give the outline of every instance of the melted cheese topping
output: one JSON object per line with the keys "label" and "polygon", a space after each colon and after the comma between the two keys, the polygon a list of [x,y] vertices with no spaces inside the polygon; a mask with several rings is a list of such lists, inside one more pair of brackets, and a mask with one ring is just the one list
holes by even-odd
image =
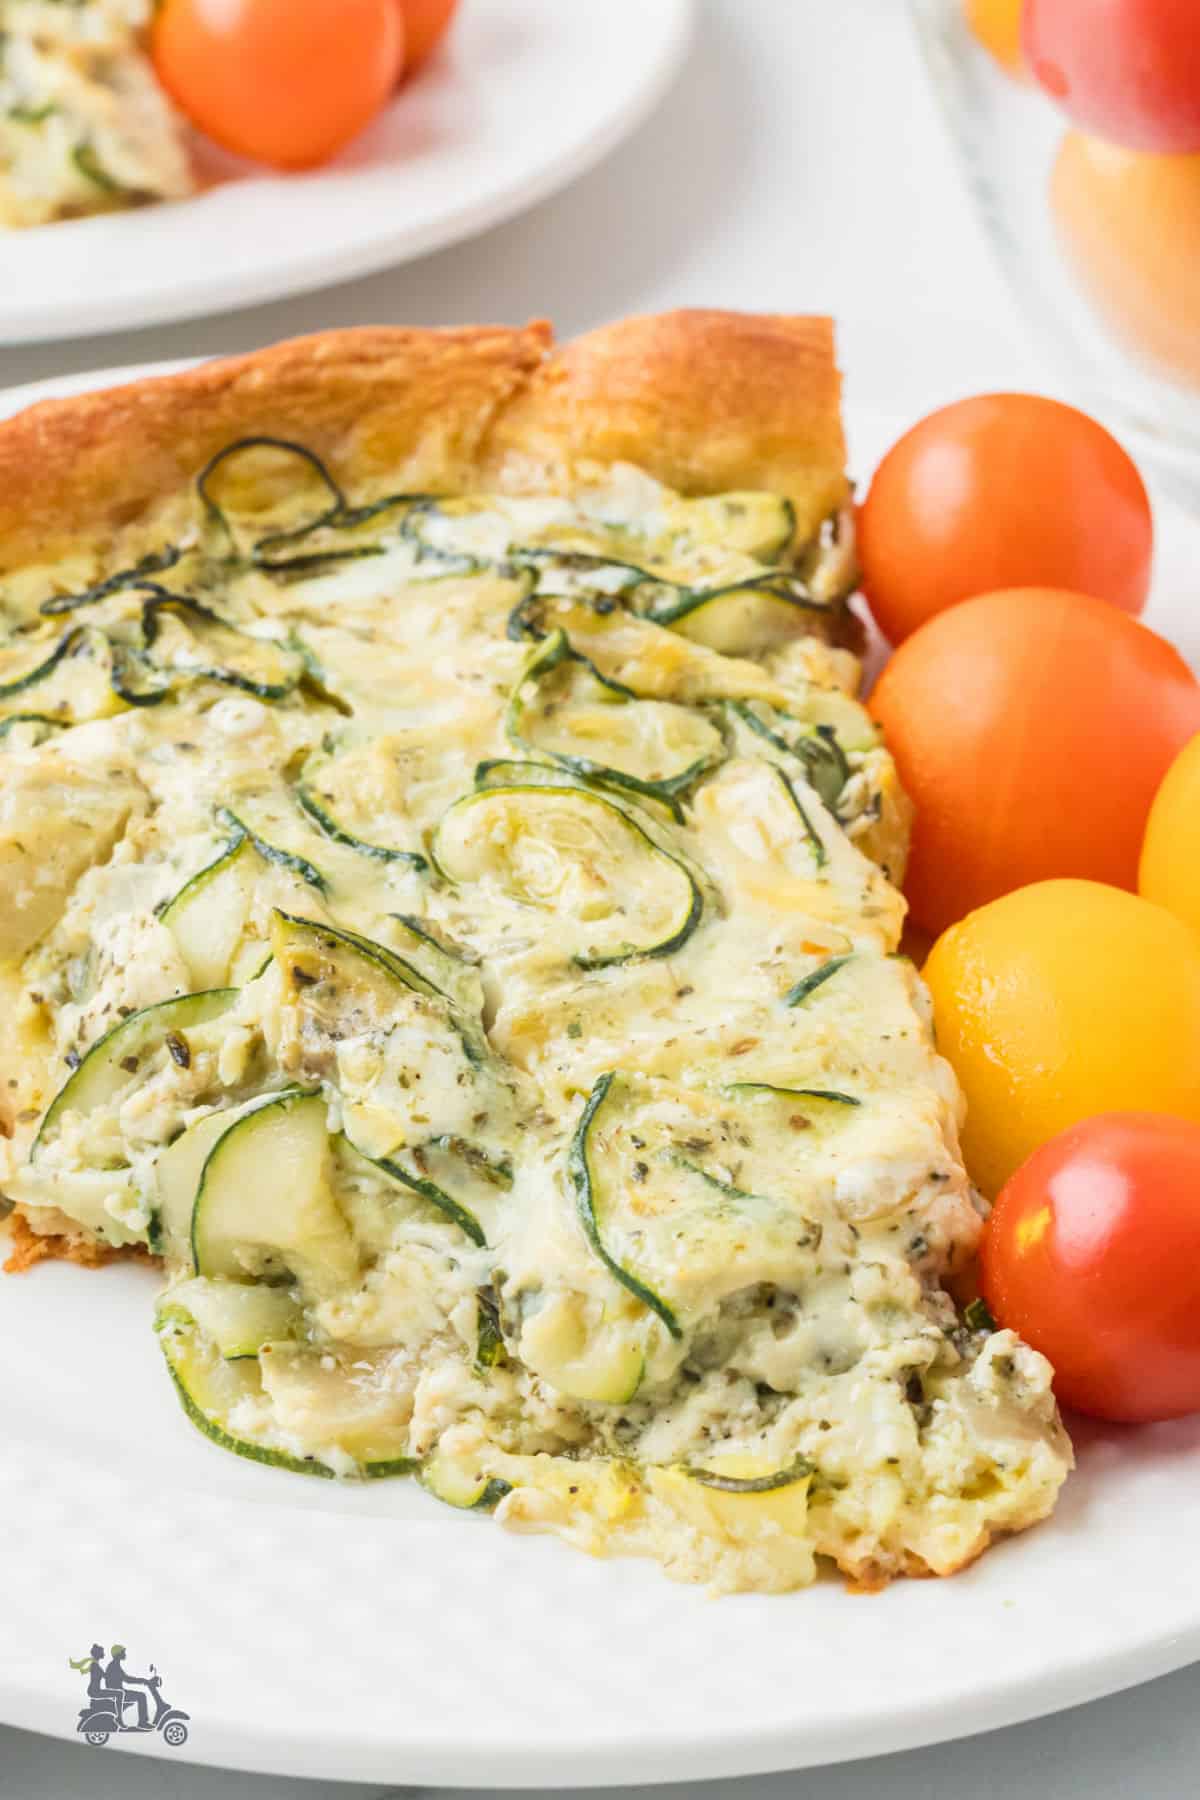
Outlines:
{"label": "melted cheese topping", "polygon": [[330,501],[321,473],[294,452],[236,446],[135,571],[29,570],[0,594],[10,638],[0,657],[0,857],[12,1127],[5,1188],[33,1228],[162,1249],[169,1269],[159,1332],[186,1405],[218,1442],[287,1466],[379,1474],[415,1467],[437,1495],[596,1551],[652,1554],[674,1574],[728,1588],[784,1589],[812,1580],[819,1554],[868,1581],[910,1569],[949,1570],[1048,1511],[1070,1463],[1044,1360],[1007,1333],[968,1328],[940,1284],[970,1263],[982,1219],[958,1152],[959,1094],[932,1045],[925,991],[898,947],[907,809],[873,725],[852,697],[854,660],[824,640],[838,619],[846,556],[836,543],[796,551],[785,504],[766,494],[684,501],[629,469],[559,501]]}

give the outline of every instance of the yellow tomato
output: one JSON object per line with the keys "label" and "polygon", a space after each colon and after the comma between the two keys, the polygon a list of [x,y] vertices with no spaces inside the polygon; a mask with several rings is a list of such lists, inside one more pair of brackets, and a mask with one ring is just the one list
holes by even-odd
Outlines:
{"label": "yellow tomato", "polygon": [[1138,876],[1139,892],[1147,899],[1163,906],[1200,934],[1200,735],[1188,742],[1169,768],[1152,806],[1147,823]]}
{"label": "yellow tomato", "polygon": [[1200,385],[1200,154],[1165,155],[1127,150],[1071,130],[1063,140],[1051,178],[1051,199],[1059,243],[1084,293],[1116,339],[1163,372],[1190,385]]}
{"label": "yellow tomato", "polygon": [[1024,887],[973,912],[938,938],[924,971],[933,999],[938,1048],[955,1069],[968,1101],[963,1146],[968,1169],[985,1194],[993,1196],[1030,1153],[1067,1127],[1097,1113],[1126,1110],[1165,1113],[1200,1121],[1200,942],[1171,912],[1122,890],[1084,880],[1055,880]]}
{"label": "yellow tomato", "polygon": [[1021,44],[1021,17],[1023,0],[964,0],[968,23],[975,35],[1009,74],[1019,77],[1025,76]]}

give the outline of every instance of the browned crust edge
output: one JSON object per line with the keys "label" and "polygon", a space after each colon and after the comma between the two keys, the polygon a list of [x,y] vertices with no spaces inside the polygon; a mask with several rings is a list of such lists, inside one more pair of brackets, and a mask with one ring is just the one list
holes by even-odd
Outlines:
{"label": "browned crust edge", "polygon": [[687,495],[758,486],[782,493],[794,503],[799,533],[807,537],[847,498],[839,384],[830,319],[695,309],[626,319],[556,348],[549,324],[440,330],[370,327],[317,334],[168,376],[36,404],[0,425],[0,572],[51,560],[75,548],[115,551],[123,534],[187,485],[209,456],[236,437],[256,433],[298,438],[316,451],[355,498],[401,489],[448,492],[490,487],[515,493],[560,491],[590,469],[626,460]]}
{"label": "browned crust edge", "polygon": [[8,1220],[9,1254],[2,1266],[3,1272],[13,1274],[23,1273],[44,1261],[66,1261],[90,1269],[102,1267],[116,1261],[135,1260],[157,1265],[158,1260],[140,1244],[118,1248],[78,1235],[47,1235],[36,1232],[18,1209]]}

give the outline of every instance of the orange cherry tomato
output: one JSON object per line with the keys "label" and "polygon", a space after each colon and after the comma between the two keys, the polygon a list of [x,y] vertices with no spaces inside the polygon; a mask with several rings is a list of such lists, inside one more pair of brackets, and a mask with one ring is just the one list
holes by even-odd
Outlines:
{"label": "orange cherry tomato", "polygon": [[1036,1151],[1002,1189],[985,1232],[981,1253],[982,1292],[997,1322],[1015,1330],[1054,1364],[1056,1395],[1068,1407],[1108,1420],[1136,1422],[1169,1418],[1200,1410],[1200,1125],[1151,1113],[1106,1113],[1075,1126]]}
{"label": "orange cherry tomato", "polygon": [[396,0],[402,15],[405,47],[403,76],[407,77],[426,61],[447,33],[458,7],[459,0]]}
{"label": "orange cherry tomato", "polygon": [[1163,374],[1200,388],[1200,155],[1155,155],[1124,150],[1077,132],[1069,132],[1060,147],[1051,178],[1051,202],[1059,244],[1082,290],[1116,339]]}
{"label": "orange cherry tomato", "polygon": [[1092,594],[1129,613],[1138,614],[1147,600],[1154,530],[1148,496],[1135,464],[1111,435],[1088,415],[1051,399],[1026,394],[993,394],[953,403],[925,417],[892,447],[877,470],[859,514],[859,547],[864,591],[882,631],[897,644],[934,615],[972,595],[1026,585],[1061,587]]}
{"label": "orange cherry tomato", "polygon": [[1036,80],[1066,111],[1076,124],[1126,148],[1158,152],[1200,152],[1200,25],[1195,0],[1070,0],[1025,0],[1022,35],[1026,60]]}
{"label": "orange cherry tomato", "polygon": [[1021,43],[1021,20],[1023,0],[964,0],[968,23],[975,36],[1010,75],[1020,78],[1025,74]]}
{"label": "orange cherry tomato", "polygon": [[303,169],[329,158],[364,127],[390,96],[403,58],[403,25],[394,0],[162,0],[151,29],[151,52],[159,80],[190,120],[226,149],[283,169]]}
{"label": "orange cherry tomato", "polygon": [[887,664],[869,702],[917,810],[905,888],[916,923],[933,932],[1014,888],[1053,877],[1076,876],[1134,889],[1145,822],[1160,782],[1178,751],[1200,728],[1200,685],[1178,652],[1164,639],[1101,600],[1055,589],[1028,589],[983,595],[946,611],[908,639]]}

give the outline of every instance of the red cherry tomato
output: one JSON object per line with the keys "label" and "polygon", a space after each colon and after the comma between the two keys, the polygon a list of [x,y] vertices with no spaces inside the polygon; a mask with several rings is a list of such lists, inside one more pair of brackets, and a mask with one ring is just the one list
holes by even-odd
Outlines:
{"label": "red cherry tomato", "polygon": [[981,1254],[982,1292],[995,1318],[1044,1353],[1056,1368],[1055,1389],[1062,1404],[1103,1419],[1134,1422],[1169,1418],[1200,1410],[1200,1125],[1149,1113],[1108,1113],[1085,1121],[1061,1134],[1033,1154],[1002,1189],[987,1227]]}
{"label": "red cherry tomato", "polygon": [[896,442],[875,474],[859,517],[859,548],[865,595],[882,630],[894,645],[948,606],[985,591],[1030,586],[1066,588],[1090,594],[1136,616],[1148,597],[1154,529],[1146,489],[1133,462],[1107,430],[1086,414],[1051,399],[1027,394],[993,394],[960,401],[928,415]]}
{"label": "red cherry tomato", "polygon": [[151,28],[151,52],[159,80],[190,120],[226,149],[286,170],[309,167],[330,157],[363,128],[391,95],[403,60],[403,22],[394,0],[162,0]]}
{"label": "red cherry tomato", "polygon": [[1037,81],[1067,112],[1076,124],[1126,148],[1163,152],[1200,152],[1200,21],[1195,0],[1085,0],[1026,0],[1021,30],[1025,58]]}

